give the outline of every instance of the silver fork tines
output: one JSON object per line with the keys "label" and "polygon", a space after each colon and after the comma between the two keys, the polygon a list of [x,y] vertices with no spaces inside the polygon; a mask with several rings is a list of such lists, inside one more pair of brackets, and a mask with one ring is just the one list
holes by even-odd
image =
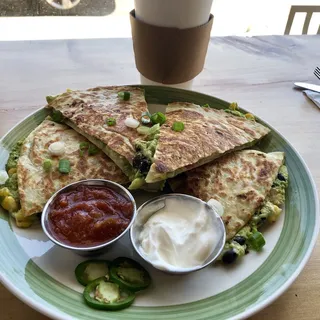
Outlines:
{"label": "silver fork tines", "polygon": [[318,67],[316,67],[314,71],[314,75],[320,80],[320,68]]}

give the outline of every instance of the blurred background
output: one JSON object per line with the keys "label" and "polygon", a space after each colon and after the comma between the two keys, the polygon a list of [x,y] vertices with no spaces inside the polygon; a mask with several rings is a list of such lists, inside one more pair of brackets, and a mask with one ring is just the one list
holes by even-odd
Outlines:
{"label": "blurred background", "polygon": [[[45,0],[0,0],[0,40],[21,40],[60,39],[126,37],[131,37],[130,22],[127,14],[134,8],[134,0],[82,0],[74,8],[67,10],[60,10],[53,7]],[[310,34],[320,33],[320,0],[213,0],[212,12],[214,17],[212,36],[236,35],[241,36],[264,35],[299,34],[305,33]]]}

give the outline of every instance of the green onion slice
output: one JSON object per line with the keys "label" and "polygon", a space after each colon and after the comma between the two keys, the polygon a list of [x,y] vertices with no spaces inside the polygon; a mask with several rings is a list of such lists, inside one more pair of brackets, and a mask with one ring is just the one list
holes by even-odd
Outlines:
{"label": "green onion slice", "polygon": [[109,118],[107,118],[106,122],[108,126],[114,126],[116,123],[116,119],[111,117]]}
{"label": "green onion slice", "polygon": [[43,169],[47,172],[49,172],[51,170],[52,166],[52,161],[49,159],[45,159],[43,162]]}
{"label": "green onion slice", "polygon": [[256,231],[247,239],[247,243],[248,243],[250,248],[256,251],[260,251],[262,249],[266,242],[263,236],[260,232]]}
{"label": "green onion slice", "polygon": [[86,151],[89,147],[89,142],[81,142],[79,145],[79,151],[80,157],[83,157],[85,152],[85,149]]}
{"label": "green onion slice", "polygon": [[151,114],[148,112],[144,112],[143,114],[142,112],[141,121],[143,124],[149,124],[151,121]]}
{"label": "green onion slice", "polygon": [[80,150],[84,150],[89,148],[89,143],[87,142],[81,142],[79,146]]}
{"label": "green onion slice", "polygon": [[51,116],[53,121],[59,123],[61,123],[62,122],[64,117],[63,116],[61,112],[57,110],[53,110],[52,113],[52,115]]}
{"label": "green onion slice", "polygon": [[59,162],[59,172],[62,173],[69,173],[70,171],[70,161],[66,159],[60,159]]}
{"label": "green onion slice", "polygon": [[57,96],[54,96],[48,95],[50,96],[46,96],[46,100],[49,105]]}
{"label": "green onion slice", "polygon": [[98,148],[94,145],[91,144],[89,147],[88,152],[89,155],[94,155],[96,154],[100,151],[99,148]]}
{"label": "green onion slice", "polygon": [[172,126],[172,130],[177,131],[175,132],[180,132],[184,130],[184,123],[182,122],[174,122]]}
{"label": "green onion slice", "polygon": [[152,114],[150,119],[151,119],[152,124],[160,124],[160,125],[164,124],[166,120],[166,116],[162,113],[161,112],[157,112],[153,114]]}
{"label": "green onion slice", "polygon": [[142,135],[148,135],[150,133],[150,129],[152,128],[145,126],[140,126],[137,128],[137,132]]}
{"label": "green onion slice", "polygon": [[130,99],[130,92],[124,91],[122,91],[118,93],[118,97],[126,101]]}
{"label": "green onion slice", "polygon": [[201,106],[205,108],[210,108],[210,105],[209,104],[205,104]]}

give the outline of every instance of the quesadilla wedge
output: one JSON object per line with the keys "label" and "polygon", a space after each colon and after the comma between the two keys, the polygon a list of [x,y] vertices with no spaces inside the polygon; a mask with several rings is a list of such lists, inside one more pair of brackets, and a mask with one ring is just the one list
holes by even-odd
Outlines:
{"label": "quesadilla wedge", "polygon": [[127,118],[132,118],[140,122],[142,114],[147,112],[147,104],[144,97],[144,90],[139,88],[119,86],[112,86],[108,87],[99,87],[86,90],[82,90],[68,91],[55,97],[47,97],[48,107],[54,109],[53,116],[56,120],[61,121],[71,127],[85,137],[99,148],[111,158],[132,181],[134,179],[135,171],[132,166],[133,159],[135,155],[135,141],[138,139],[143,141],[144,135],[139,134],[135,128],[128,127],[125,123]]}
{"label": "quesadilla wedge", "polygon": [[[150,160],[151,166],[145,177],[146,183],[154,183],[177,175],[180,173],[205,164],[229,152],[245,148],[254,144],[264,136],[269,133],[269,129],[253,120],[248,119],[244,116],[239,116],[220,110],[208,107],[202,107],[191,103],[177,102],[168,104],[166,111],[166,122],[161,125],[159,134],[156,137],[156,148],[153,141],[151,145],[153,154],[148,147],[148,142],[136,143],[139,147],[139,152]],[[174,125],[177,123],[183,126],[183,131],[175,130]],[[238,115],[242,115],[238,110]]]}
{"label": "quesadilla wedge", "polygon": [[[164,123],[158,123],[151,127],[144,126],[142,122],[142,116],[148,112],[143,90],[139,88],[129,87],[100,87],[81,91],[69,91],[49,100],[48,107],[52,108],[61,120],[84,136],[107,154],[122,170],[132,182],[128,189],[136,189],[140,188],[155,189],[161,188],[167,178],[173,177],[180,173],[212,161],[225,153],[244,148],[254,144],[269,132],[269,129],[256,122],[243,117],[212,108],[204,108],[194,104],[177,102],[169,104],[167,108]],[[184,131],[173,131],[174,122],[182,122],[184,126]],[[138,122],[136,129],[127,126],[127,118],[133,119]],[[127,93],[127,99],[119,98],[119,93]]]}
{"label": "quesadilla wedge", "polygon": [[[15,205],[5,209],[11,211],[19,226],[27,227],[34,220],[32,216],[37,213],[41,212],[47,200],[57,191],[66,185],[71,183],[89,178],[94,179],[107,179],[122,184],[128,183],[128,179],[120,169],[113,161],[93,145],[89,143],[87,139],[68,126],[46,119],[33,131],[29,135],[24,141],[17,144],[17,147],[12,150],[6,168],[10,176],[5,185],[5,190],[9,199],[14,199]],[[63,165],[69,167],[66,171]],[[60,147],[60,152],[56,147]]]}
{"label": "quesadilla wedge", "polygon": [[[238,255],[244,255],[248,245],[252,239],[248,239],[255,233],[255,237],[259,237],[258,241],[263,242],[262,236],[257,230],[265,220],[273,222],[277,219],[281,212],[280,205],[282,205],[285,199],[285,190],[288,184],[288,175],[287,170],[284,164],[284,152],[278,152],[265,153],[255,150],[243,150],[228,154],[208,164],[184,173],[179,176],[169,180],[169,184],[175,192],[180,192],[189,194],[198,197],[207,202],[212,199],[214,202],[218,201],[222,206],[224,210],[222,217],[225,224],[227,239],[226,252],[231,249]],[[242,236],[242,240],[238,239]]]}

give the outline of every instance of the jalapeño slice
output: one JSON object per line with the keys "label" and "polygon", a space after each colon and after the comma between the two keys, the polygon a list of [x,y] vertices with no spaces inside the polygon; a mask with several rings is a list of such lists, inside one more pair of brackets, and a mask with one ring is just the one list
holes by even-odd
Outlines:
{"label": "jalape\u00f1o slice", "polygon": [[110,269],[110,279],[122,287],[135,292],[142,290],[148,287],[151,282],[151,278],[149,274],[140,264],[133,260],[128,258],[120,257],[111,262]]}
{"label": "jalape\u00f1o slice", "polygon": [[85,301],[87,305],[95,309],[116,311],[129,307],[133,302],[135,298],[135,293],[121,287],[117,284],[111,281],[108,281],[105,277],[101,277],[89,283],[84,290],[83,295]]}
{"label": "jalape\u00f1o slice", "polygon": [[109,268],[110,262],[106,260],[88,260],[81,263],[76,267],[75,271],[75,275],[78,282],[84,286],[85,286],[92,281],[97,279],[98,278],[105,277],[105,279],[109,279]]}

